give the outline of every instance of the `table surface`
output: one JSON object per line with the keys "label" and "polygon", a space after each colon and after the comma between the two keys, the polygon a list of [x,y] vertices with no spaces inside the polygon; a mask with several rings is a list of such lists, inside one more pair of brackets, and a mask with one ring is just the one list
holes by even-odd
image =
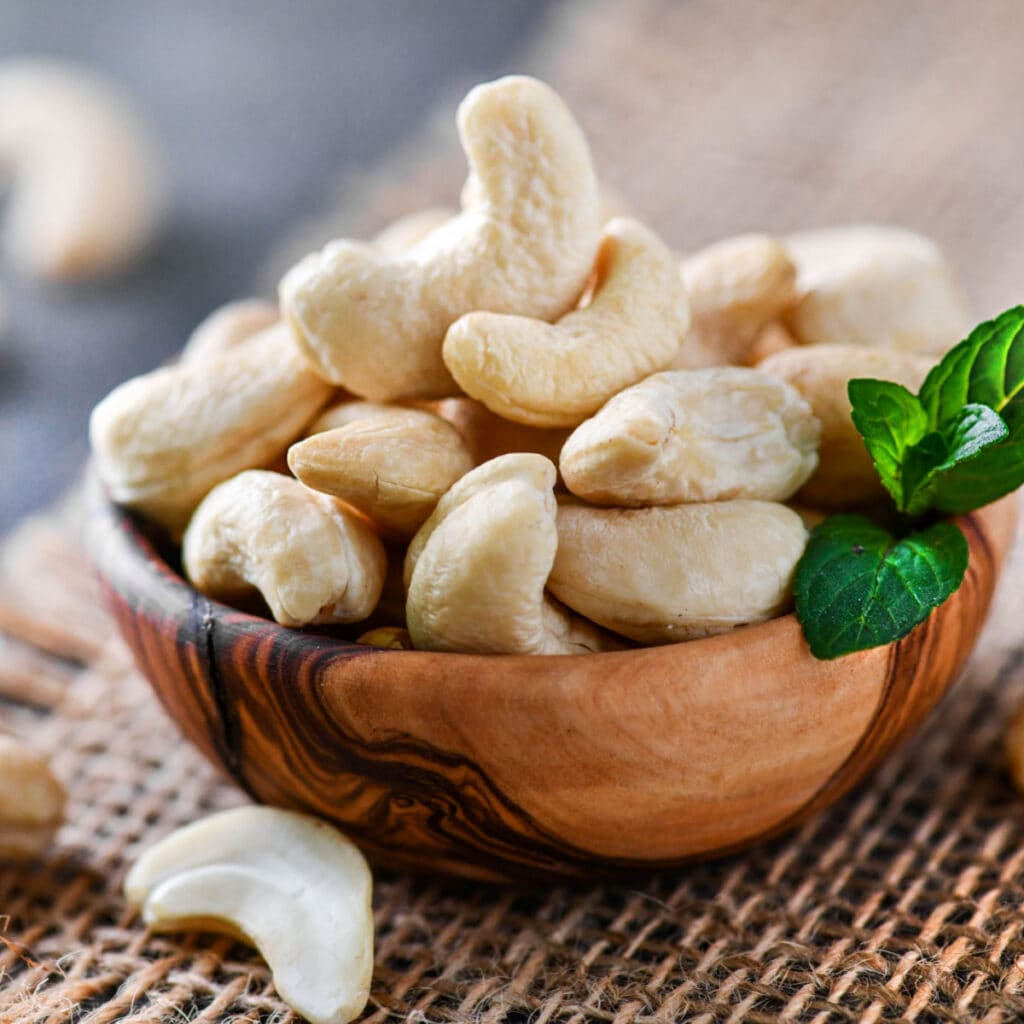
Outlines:
{"label": "table surface", "polygon": [[373,4],[316,0],[285,4],[261,0],[178,0],[173,4],[139,4],[126,0],[5,0],[0,6],[0,59],[31,54],[61,55],[103,69],[125,85],[147,109],[161,137],[171,190],[170,214],[161,240],[143,264],[119,279],[69,289],[27,280],[0,262],[0,294],[5,312],[0,342],[0,533],[24,514],[52,500],[74,480],[87,453],[86,426],[91,406],[120,380],[150,368],[179,349],[193,324],[221,302],[249,293],[276,242],[297,222],[324,208],[341,181],[394,150],[448,92],[455,96],[463,85],[514,70],[517,56],[537,31],[552,0],[449,0],[439,3],[393,0]]}

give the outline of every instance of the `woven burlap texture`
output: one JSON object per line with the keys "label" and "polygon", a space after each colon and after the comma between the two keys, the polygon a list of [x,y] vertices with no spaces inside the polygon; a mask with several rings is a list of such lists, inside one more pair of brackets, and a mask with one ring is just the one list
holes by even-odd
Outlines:
{"label": "woven burlap texture", "polygon": [[[383,873],[376,878],[377,957],[368,1020],[521,1022],[648,1021],[1012,1021],[1024,1018],[1024,808],[1003,774],[999,739],[1005,718],[1024,690],[1018,552],[1009,567],[996,610],[964,680],[920,734],[866,785],[793,835],[741,856],[619,886],[506,888]],[[582,3],[558,14],[528,67],[544,72],[567,94],[591,137],[602,175],[681,250],[734,231],[870,218],[911,224],[939,238],[953,255],[982,314],[1015,301],[1024,209],[1015,196],[1024,147],[1016,124],[1024,74],[1016,46],[1024,27],[1024,6],[1007,2],[800,3]],[[98,599],[80,544],[75,508],[24,526],[7,543],[0,572],[0,721],[49,753],[70,794],[67,822],[47,860],[30,868],[0,867],[0,1020],[5,1024],[290,1020],[259,957],[225,938],[150,936],[120,896],[124,871],[141,849],[172,828],[243,799],[185,744],[134,671]],[[347,194],[335,220],[354,230],[457,191],[458,164],[432,134]]]}

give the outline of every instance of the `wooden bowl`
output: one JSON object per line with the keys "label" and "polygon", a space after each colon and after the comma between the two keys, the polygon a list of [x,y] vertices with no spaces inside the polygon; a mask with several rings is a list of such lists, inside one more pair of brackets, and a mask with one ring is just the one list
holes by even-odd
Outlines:
{"label": "wooden bowl", "polygon": [[636,871],[729,853],[787,830],[838,798],[869,773],[936,705],[960,670],[980,631],[1016,520],[1011,498],[958,520],[970,543],[970,565],[961,589],[912,634],[896,644],[823,663],[812,658],[793,615],[725,635],[676,645],[573,657],[478,656],[383,650],[287,628],[209,600],[189,586],[160,555],[133,520],[97,493],[90,517],[90,544],[111,608],[143,674],[187,737],[258,801],[310,811],[338,823],[376,862],[490,878],[539,873],[578,877]]}

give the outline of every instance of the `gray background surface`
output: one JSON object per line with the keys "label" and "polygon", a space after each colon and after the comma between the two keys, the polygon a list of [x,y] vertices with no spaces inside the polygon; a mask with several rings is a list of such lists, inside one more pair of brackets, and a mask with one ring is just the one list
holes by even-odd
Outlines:
{"label": "gray background surface", "polygon": [[0,347],[0,530],[59,494],[76,476],[86,455],[86,423],[92,405],[118,381],[150,368],[180,348],[191,327],[214,306],[250,291],[273,246],[295,223],[322,208],[346,173],[356,173],[398,146],[446,93],[467,80],[483,80],[514,69],[516,56],[539,29],[550,0],[389,0],[378,2],[210,0],[140,3],[129,0],[0,0],[0,59],[31,54],[63,55],[105,70],[128,88],[147,109],[162,139],[171,190],[171,211],[162,239],[147,261],[126,276],[86,287],[56,288],[18,277],[0,263],[0,289],[7,312]]}

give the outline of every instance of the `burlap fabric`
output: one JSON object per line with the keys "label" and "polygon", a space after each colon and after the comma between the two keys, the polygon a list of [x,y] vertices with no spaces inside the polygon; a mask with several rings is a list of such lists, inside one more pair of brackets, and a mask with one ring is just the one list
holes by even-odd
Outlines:
{"label": "burlap fabric", "polygon": [[[1006,715],[1023,691],[1020,557],[1013,558],[997,606],[966,677],[921,733],[861,789],[793,835],[744,855],[620,886],[505,888],[381,873],[376,888],[377,957],[369,1020],[536,1022],[631,1021],[1009,1021],[1024,1019],[1024,806],[1003,776],[999,739]],[[907,222],[939,237],[948,246],[985,314],[1018,298],[1023,206],[1015,201],[1024,150],[1018,108],[1024,89],[1024,4],[1007,3],[583,4],[562,13],[527,66],[547,73],[568,95],[591,135],[602,174],[681,249],[736,230],[864,218]],[[242,799],[180,739],[132,668],[100,604],[78,541],[78,518],[73,509],[27,525],[8,540],[0,570],[0,718],[46,751],[70,790],[69,816],[52,856],[32,869],[0,868],[0,1020],[7,1024],[289,1020],[258,957],[226,938],[149,936],[119,895],[124,871],[139,850],[172,828]],[[456,191],[449,155],[414,160],[408,155],[359,189],[359,215],[349,205],[342,218],[353,227]]]}

